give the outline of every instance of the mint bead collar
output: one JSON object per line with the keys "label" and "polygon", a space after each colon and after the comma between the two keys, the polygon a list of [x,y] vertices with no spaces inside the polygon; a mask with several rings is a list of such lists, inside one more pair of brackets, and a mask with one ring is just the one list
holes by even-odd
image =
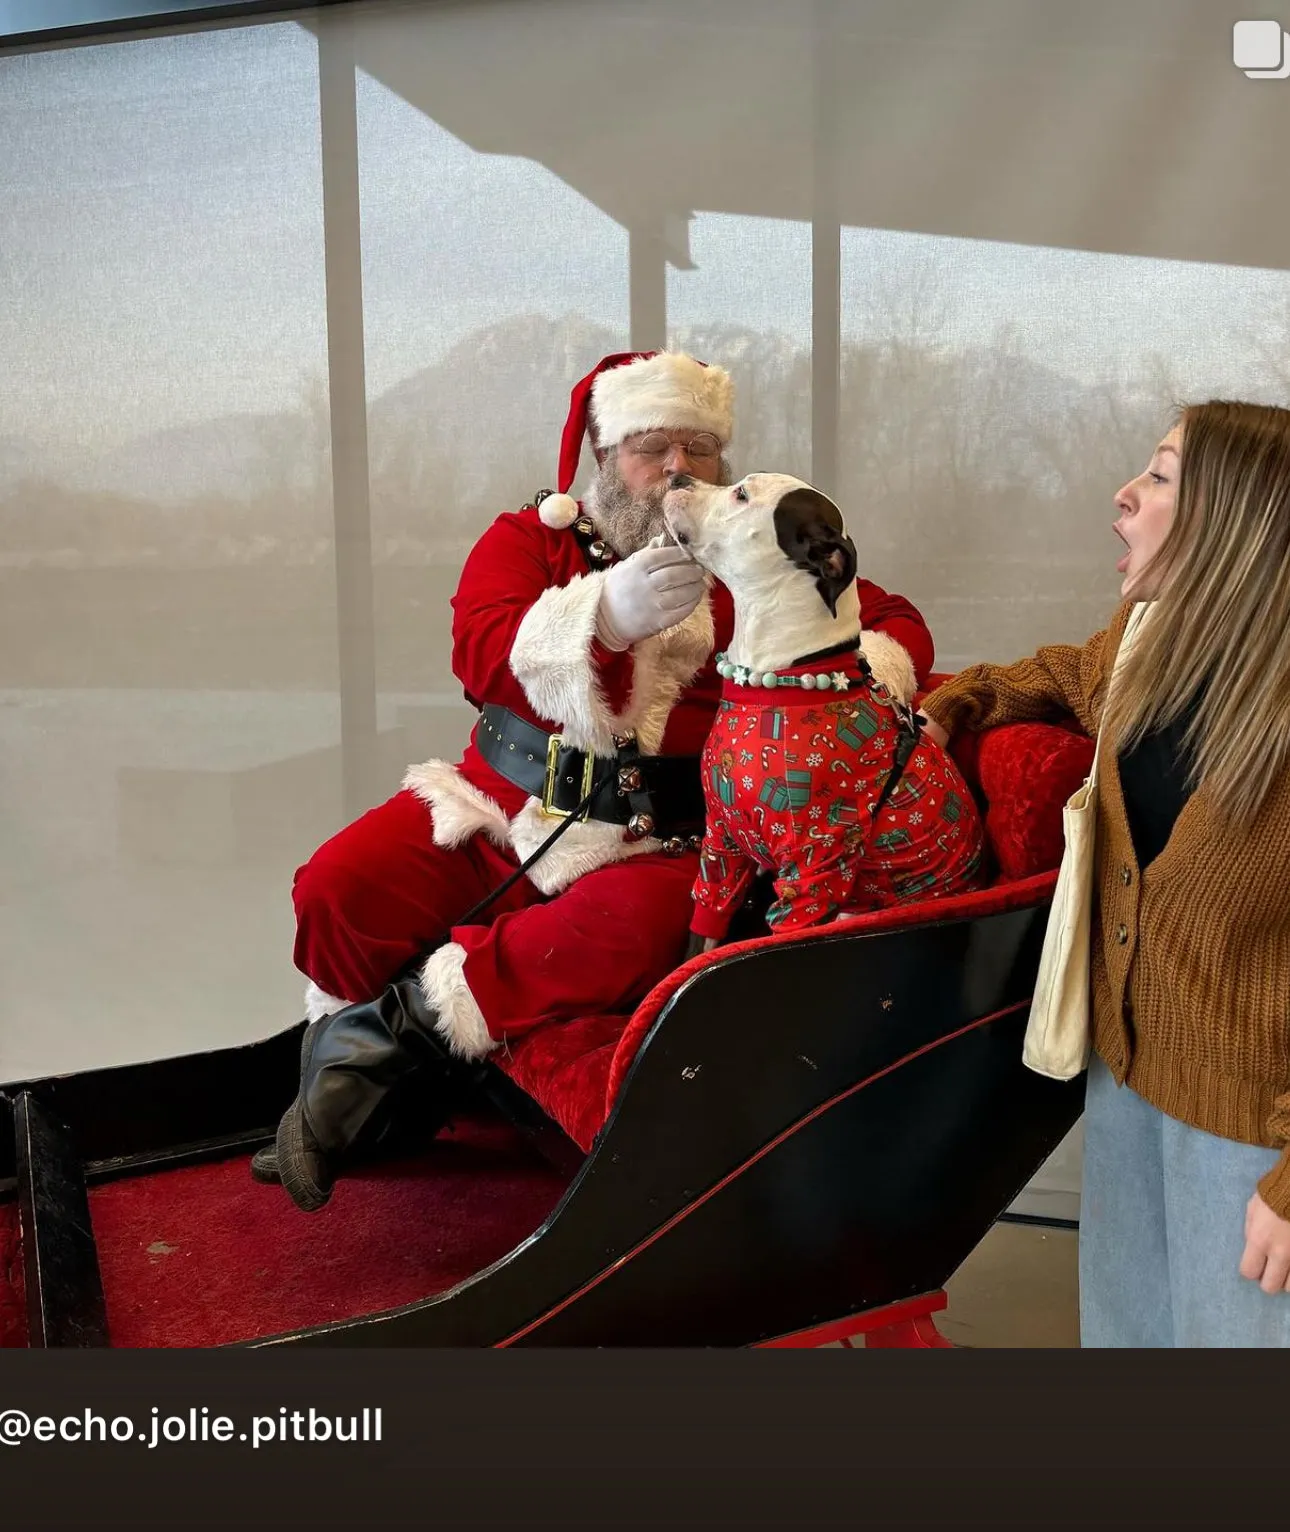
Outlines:
{"label": "mint bead collar", "polygon": [[717,674],[737,686],[773,688],[780,687],[796,687],[808,691],[812,690],[846,692],[858,677],[851,677],[841,670],[797,675],[782,675],[772,671],[762,672],[731,663],[725,653],[717,655],[716,668]]}

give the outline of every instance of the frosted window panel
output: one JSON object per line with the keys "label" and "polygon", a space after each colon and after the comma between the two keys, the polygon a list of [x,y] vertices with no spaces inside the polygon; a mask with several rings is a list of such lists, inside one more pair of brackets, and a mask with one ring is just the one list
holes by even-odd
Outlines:
{"label": "frosted window panel", "polygon": [[686,247],[690,265],[668,269],[668,343],[728,368],[736,388],[736,431],[730,459],[735,474],[764,470],[790,473],[809,479],[812,471],[811,264],[811,227],[806,223],[715,214],[697,214],[690,223]]}
{"label": "frosted window panel", "polygon": [[291,23],[0,57],[0,698],[0,1080],[169,1053],[276,1031],[298,1012],[301,980],[291,967],[290,872],[337,819],[337,634],[330,495],[316,41]]}
{"label": "frosted window panel", "polygon": [[940,668],[955,669],[979,659],[1012,660],[1046,642],[1081,641],[1102,625],[1118,599],[1113,493],[1141,470],[1180,402],[1217,396],[1290,403],[1290,273],[867,230],[846,230],[843,243],[842,488],[877,571],[918,598],[936,637]]}
{"label": "frosted window panel", "polygon": [[[483,154],[437,124],[433,92],[412,104],[393,87],[420,79],[421,58],[471,44],[472,16],[420,16],[418,26],[393,29],[379,12],[370,20],[355,13],[355,50],[362,63],[357,89],[377,672],[382,701],[403,719],[418,759],[441,754],[455,760],[473,722],[450,668],[450,602],[465,556],[488,524],[554,483],[571,385],[603,356],[628,345],[627,236],[621,226],[545,167],[518,155]],[[594,464],[588,449],[579,483],[585,483]]]}

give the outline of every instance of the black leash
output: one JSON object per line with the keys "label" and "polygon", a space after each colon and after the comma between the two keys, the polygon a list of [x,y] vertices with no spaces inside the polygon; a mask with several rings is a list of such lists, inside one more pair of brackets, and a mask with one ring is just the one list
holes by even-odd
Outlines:
{"label": "black leash", "polygon": [[874,805],[872,817],[876,819],[899,783],[908,762],[919,740],[921,732],[921,719],[919,714],[899,703],[894,703],[900,730],[891,768],[879,796]]}
{"label": "black leash", "polygon": [[517,883],[574,823],[578,819],[585,817],[596,796],[607,784],[614,767],[611,762],[609,770],[594,781],[590,790],[577,807],[567,815],[553,833],[500,885],[453,923],[457,925],[468,924]]}

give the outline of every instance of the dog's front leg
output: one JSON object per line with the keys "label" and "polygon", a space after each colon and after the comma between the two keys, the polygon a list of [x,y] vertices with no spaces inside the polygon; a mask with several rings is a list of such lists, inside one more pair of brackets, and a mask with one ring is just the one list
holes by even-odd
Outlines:
{"label": "dog's front leg", "polygon": [[691,933],[683,961],[688,961],[701,954],[712,950],[719,945],[719,939],[715,937],[704,938],[696,933]]}

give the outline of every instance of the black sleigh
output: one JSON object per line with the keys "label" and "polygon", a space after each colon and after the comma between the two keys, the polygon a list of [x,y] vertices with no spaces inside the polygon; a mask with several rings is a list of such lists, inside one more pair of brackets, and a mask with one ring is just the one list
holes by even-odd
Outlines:
{"label": "black sleigh", "polygon": [[341,1181],[323,1213],[299,1214],[279,1188],[253,1183],[247,1165],[295,1091],[302,1024],[249,1046],[7,1086],[0,1095],[0,1344],[36,1347],[270,1345],[614,1345],[809,1346],[863,1335],[868,1346],[945,1346],[934,1324],[947,1281],[1060,1142],[1082,1111],[1083,1079],[1057,1084],[1023,1068],[1020,1049],[1060,851],[1060,805],[1085,775],[1092,747],[1065,727],[1040,724],[1004,727],[974,740],[961,761],[985,809],[997,875],[989,889],[786,936],[756,935],[689,962],[656,987],[631,1016],[595,1016],[534,1032],[463,1079],[459,1112],[433,1143],[408,1138]]}

